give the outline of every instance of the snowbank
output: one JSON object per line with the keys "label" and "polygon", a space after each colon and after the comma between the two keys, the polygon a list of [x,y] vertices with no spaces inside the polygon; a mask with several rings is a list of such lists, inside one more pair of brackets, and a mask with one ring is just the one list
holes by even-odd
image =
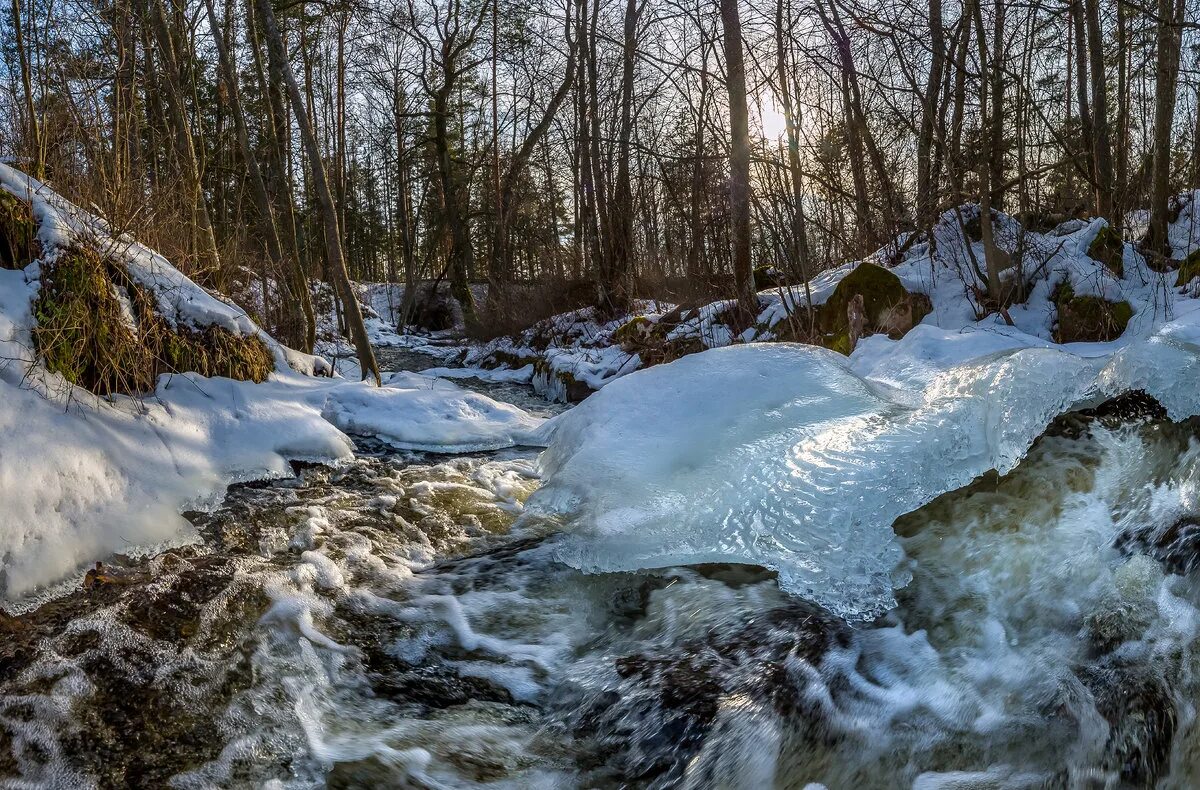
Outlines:
{"label": "snowbank", "polygon": [[[182,512],[214,506],[232,482],[292,475],[290,459],[335,463],[353,454],[352,432],[379,436],[397,445],[448,452],[507,446],[528,440],[541,420],[444,381],[432,388],[428,377],[392,377],[387,387],[301,374],[328,370],[328,362],[287,349],[265,335],[239,308],[209,294],[152,251],[125,238],[108,239],[102,221],[73,206],[47,188],[0,163],[0,187],[31,203],[39,225],[40,258],[22,270],[0,270],[0,599],[17,600],[47,588],[94,561],[116,552],[130,553],[196,539]],[[160,376],[155,391],[138,398],[119,395],[102,399],[46,370],[34,354],[32,305],[43,263],[80,238],[109,248],[139,281],[156,290],[164,317],[197,329],[218,324],[232,332],[263,336],[281,363],[263,384],[186,373]]]}
{"label": "snowbank", "polygon": [[330,393],[323,412],[326,419],[347,433],[375,437],[397,448],[443,452],[474,452],[541,443],[533,436],[543,421],[510,404],[498,402],[486,396],[461,389],[447,381],[418,374],[399,374],[390,377],[386,386],[380,390],[361,388],[338,388]]}

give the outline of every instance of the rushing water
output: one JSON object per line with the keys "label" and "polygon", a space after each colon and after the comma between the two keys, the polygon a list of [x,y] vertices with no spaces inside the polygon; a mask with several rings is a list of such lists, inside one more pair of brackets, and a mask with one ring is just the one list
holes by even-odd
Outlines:
{"label": "rushing water", "polygon": [[[851,627],[780,592],[770,575],[750,567],[706,566],[637,574],[586,575],[552,561],[555,525],[516,521],[537,482],[535,450],[515,450],[461,457],[396,452],[365,442],[353,462],[337,469],[305,466],[293,480],[233,487],[219,511],[192,515],[203,542],[143,561],[115,559],[116,583],[67,595],[0,627],[0,787],[513,787],[875,788],[1190,787],[1200,782],[1200,738],[1197,734],[1200,525],[1200,423],[1170,424],[1144,404],[1129,402],[1113,415],[1075,416],[1059,421],[1011,475],[986,477],[897,521],[913,577],[896,610],[871,625]],[[550,414],[524,387],[474,384],[490,394]],[[418,367],[429,360],[391,354],[384,367]]]}

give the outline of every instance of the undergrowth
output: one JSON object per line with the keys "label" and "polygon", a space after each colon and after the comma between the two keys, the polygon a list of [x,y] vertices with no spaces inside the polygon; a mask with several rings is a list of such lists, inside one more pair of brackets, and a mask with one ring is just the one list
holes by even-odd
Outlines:
{"label": "undergrowth", "polygon": [[205,376],[223,376],[240,380],[263,381],[274,368],[273,355],[261,337],[236,335],[221,327],[211,326],[199,331],[171,325],[156,311],[155,294],[133,282],[123,267],[102,257],[93,249],[77,245],[59,252],[52,260],[43,264],[40,289],[33,308],[37,322],[33,330],[34,345],[48,369],[99,395],[145,393],[153,390],[159,374],[192,371]]}

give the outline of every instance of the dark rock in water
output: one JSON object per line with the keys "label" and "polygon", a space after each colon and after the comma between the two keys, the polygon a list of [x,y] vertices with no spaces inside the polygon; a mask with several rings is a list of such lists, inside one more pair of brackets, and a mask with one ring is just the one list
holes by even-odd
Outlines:
{"label": "dark rock in water", "polygon": [[24,630],[24,625],[19,619],[8,614],[4,609],[0,608],[0,634],[4,634],[17,633]]}
{"label": "dark rock in water", "polygon": [[1114,541],[1114,547],[1123,554],[1144,554],[1158,560],[1167,572],[1181,575],[1185,575],[1200,567],[1200,519],[1194,516],[1186,516],[1175,521],[1165,528],[1152,524],[1121,532]]}
{"label": "dark rock in water", "polygon": [[763,613],[728,633],[711,632],[707,639],[688,642],[671,651],[639,653],[616,658],[613,665],[618,679],[610,687],[580,695],[567,691],[557,703],[570,730],[593,752],[589,763],[608,780],[624,786],[675,787],[714,729],[722,702],[735,698],[748,699],[793,720],[814,719],[817,715],[803,698],[803,687],[791,674],[790,668],[797,660],[816,664],[830,647],[847,639],[847,626],[815,606],[798,602]]}
{"label": "dark rock in water", "polygon": [[408,786],[407,772],[386,763],[374,755],[361,760],[334,763],[326,779],[326,787],[330,790],[374,790],[375,788]]}
{"label": "dark rock in water", "polygon": [[1092,693],[1097,709],[1111,727],[1105,750],[1105,769],[1118,773],[1123,787],[1152,788],[1168,772],[1172,744],[1177,728],[1177,713],[1169,691],[1160,678],[1148,675],[1144,669],[1109,661],[1094,667],[1085,668],[1077,673],[1081,681]]}
{"label": "dark rock in water", "polygon": [[1124,425],[1165,421],[1168,417],[1165,407],[1145,391],[1134,390],[1106,401],[1092,408],[1071,412],[1060,417],[1046,430],[1048,434],[1078,438],[1095,422],[1110,430]]}

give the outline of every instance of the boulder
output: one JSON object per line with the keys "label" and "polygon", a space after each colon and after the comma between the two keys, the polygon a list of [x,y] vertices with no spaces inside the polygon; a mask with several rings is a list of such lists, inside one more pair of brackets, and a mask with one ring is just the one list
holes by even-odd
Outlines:
{"label": "boulder", "polygon": [[153,391],[159,374],[192,371],[208,377],[218,376],[261,382],[274,370],[274,357],[264,340],[256,335],[237,335],[215,324],[200,330],[171,325],[158,312],[156,295],[133,281],[122,265],[88,247],[78,245],[62,250],[41,268],[41,285],[33,306],[37,323],[33,330],[34,345],[49,370],[99,395],[143,393]]}
{"label": "boulder", "polygon": [[1200,275],[1200,248],[1190,253],[1182,262],[1178,271],[1175,283],[1176,287],[1182,287],[1187,285],[1195,278]]}
{"label": "boulder", "polygon": [[1108,225],[1103,225],[1089,246],[1087,253],[1089,257],[1104,264],[1117,278],[1123,278],[1124,274],[1123,263],[1124,241],[1120,234]]}
{"label": "boulder", "polygon": [[847,626],[813,605],[798,601],[766,611],[728,631],[713,631],[707,638],[686,642],[671,650],[659,649],[614,658],[615,679],[608,687],[591,689],[581,698],[565,687],[556,703],[570,728],[611,775],[604,778],[616,786],[680,787],[696,768],[696,759],[717,727],[722,702],[739,698],[816,734],[822,726],[821,715],[787,668],[799,660],[816,665],[827,650],[850,639]]}
{"label": "boulder", "polygon": [[1111,302],[1095,296],[1076,296],[1070,284],[1064,284],[1055,291],[1054,299],[1058,312],[1058,324],[1054,334],[1055,343],[1082,342],[1107,342],[1115,339],[1122,334],[1133,314],[1133,309],[1128,302]]}
{"label": "boulder", "polygon": [[[884,334],[897,339],[922,320],[932,310],[928,297],[907,291],[897,276],[883,267],[868,263],[862,263],[840,281],[826,303],[817,308],[816,322],[820,344],[845,354],[850,354],[859,336],[864,337],[871,334]],[[851,326],[851,311],[855,314],[855,326]],[[857,328],[861,318],[861,329]]]}

